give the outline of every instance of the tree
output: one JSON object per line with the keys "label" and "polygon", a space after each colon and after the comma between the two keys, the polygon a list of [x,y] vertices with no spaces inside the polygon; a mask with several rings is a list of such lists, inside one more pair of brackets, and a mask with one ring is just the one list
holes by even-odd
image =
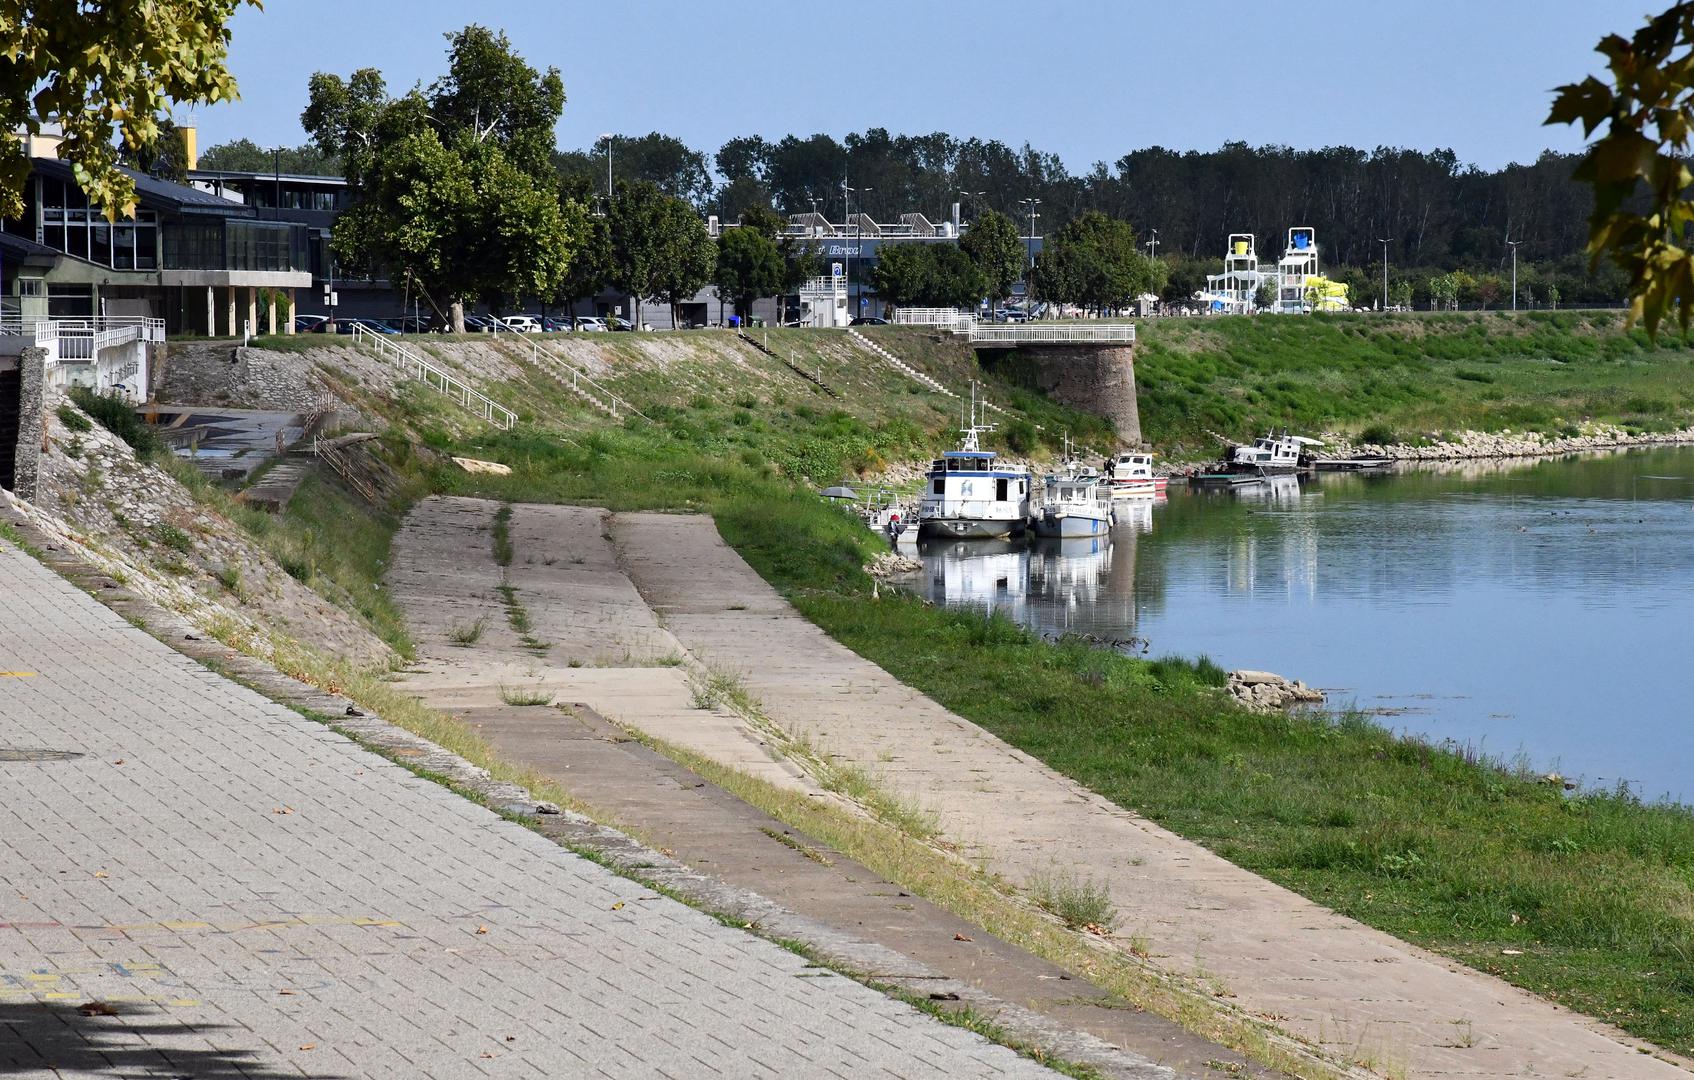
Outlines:
{"label": "tree", "polygon": [[1257,309],[1262,310],[1272,307],[1277,301],[1277,289],[1268,282],[1262,282],[1254,295],[1254,304]]}
{"label": "tree", "polygon": [[556,167],[561,175],[588,178],[603,188],[607,175],[607,153],[609,147],[614,180],[652,183],[664,194],[687,201],[698,208],[706,205],[713,191],[705,155],[671,136],[654,132],[641,136],[602,136],[587,150],[555,154]]}
{"label": "tree", "polygon": [[582,202],[567,195],[560,200],[569,217],[568,226],[577,240],[577,245],[556,294],[563,305],[573,309],[579,301],[591,298],[609,285],[611,277],[612,250],[609,225],[606,215],[585,212]]}
{"label": "tree", "polygon": [[85,3],[80,0],[5,0],[0,5],[0,36],[5,42],[5,62],[0,65],[0,217],[22,217],[22,191],[31,166],[24,152],[24,135],[40,134],[44,123],[57,122],[63,130],[58,155],[70,163],[77,184],[110,221],[134,214],[135,182],[118,168],[119,146],[132,153],[154,146],[160,134],[160,118],[170,103],[215,103],[236,97],[236,84],[225,65],[230,34],[226,25],[239,7],[256,0],[152,0],[148,3]]}
{"label": "tree", "polygon": [[740,227],[724,229],[718,239],[716,267],[713,279],[719,298],[733,304],[737,314],[745,318],[751,314],[753,303],[761,297],[774,295],[784,287],[786,272],[784,261],[775,243],[757,228],[750,227],[744,222]]}
{"label": "tree", "polygon": [[[1607,132],[1591,144],[1574,175],[1593,187],[1594,201],[1587,244],[1591,270],[1607,255],[1626,272],[1631,321],[1644,320],[1651,336],[1673,307],[1685,337],[1694,314],[1694,255],[1688,243],[1694,221],[1693,174],[1687,165],[1694,128],[1694,105],[1689,101],[1694,75],[1688,51],[1694,44],[1694,2],[1680,2],[1651,19],[1628,40],[1614,34],[1601,39],[1595,50],[1607,58],[1612,86],[1593,76],[1559,88],[1546,124],[1581,124],[1586,138],[1604,125]],[[1647,195],[1644,206],[1635,198],[1644,187]]]}
{"label": "tree", "polygon": [[280,148],[280,153],[261,147],[248,138],[243,138],[214,145],[200,155],[198,167],[205,170],[256,173],[269,173],[276,169],[285,175],[340,176],[340,163],[332,156],[325,155],[318,147],[309,143],[295,148]]}
{"label": "tree", "polygon": [[540,74],[512,52],[505,36],[474,25],[449,35],[449,71],[429,88],[390,100],[380,73],[366,68],[345,80],[321,72],[312,77],[302,121],[320,152],[339,157],[356,200],[336,221],[331,243],[341,257],[385,268],[392,280],[407,276],[421,285],[436,310],[445,299],[455,331],[463,332],[464,300],[554,295],[562,282],[575,242],[570,222],[581,219],[560,203],[548,147],[565,98],[556,68]]}
{"label": "tree", "polygon": [[1431,298],[1431,310],[1445,310],[1456,306],[1459,293],[1459,283],[1455,274],[1449,273],[1432,277],[1428,283],[1428,291]]}
{"label": "tree", "polygon": [[983,275],[989,297],[996,301],[1010,295],[1013,284],[1024,275],[1026,252],[1016,226],[1007,215],[991,210],[980,216],[961,238],[959,246]]}
{"label": "tree", "polygon": [[1413,295],[1413,287],[1410,281],[1400,279],[1392,284],[1390,290],[1390,301],[1393,306],[1402,310],[1411,310]]}
{"label": "tree", "polygon": [[186,183],[189,164],[185,132],[169,119],[160,119],[158,137],[150,145],[120,148],[119,157],[122,164],[161,179],[177,183]]}
{"label": "tree", "polygon": [[718,250],[696,208],[680,198],[668,197],[663,201],[658,219],[660,232],[655,298],[666,300],[670,307],[672,327],[680,325],[677,306],[696,295],[711,280],[716,266]]}
{"label": "tree", "polygon": [[871,284],[880,300],[895,307],[922,305],[922,299],[930,290],[929,278],[934,265],[927,255],[926,245],[913,243],[885,244],[879,250],[879,257],[871,272]]}
{"label": "tree", "polygon": [[1044,298],[1076,304],[1099,312],[1128,305],[1140,293],[1155,293],[1163,283],[1160,269],[1139,252],[1135,235],[1128,223],[1091,210],[1065,224],[1053,237],[1037,261],[1037,287]]}
{"label": "tree", "polygon": [[988,291],[987,278],[968,253],[957,244],[913,244],[922,252],[930,263],[925,292],[919,296],[919,303],[926,306],[949,307],[975,309]]}

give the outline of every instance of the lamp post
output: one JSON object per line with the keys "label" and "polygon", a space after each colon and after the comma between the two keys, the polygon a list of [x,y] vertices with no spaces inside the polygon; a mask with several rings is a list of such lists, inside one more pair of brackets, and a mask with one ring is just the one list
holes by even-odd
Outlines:
{"label": "lamp post", "polygon": [[1511,248],[1512,264],[1512,310],[1515,314],[1518,309],[1517,259],[1517,249],[1521,241],[1512,241],[1508,239],[1506,243]]}
{"label": "lamp post", "polygon": [[1036,208],[1041,202],[1039,198],[1028,197],[1019,201],[1026,208],[1029,220],[1029,226],[1026,241],[1028,256],[1025,281],[1026,287],[1025,301],[1026,313],[1032,309],[1033,298],[1032,294],[1034,258],[1033,245],[1035,222],[1038,216]]}
{"label": "lamp post", "polygon": [[605,142],[607,173],[607,198],[609,207],[612,194],[612,142],[614,137],[613,133],[602,133],[601,138]]}
{"label": "lamp post", "polygon": [[[974,197],[980,200],[984,200],[987,193],[986,191],[971,191],[962,189],[958,189],[958,194],[967,197]],[[986,203],[984,203],[981,209],[986,211]]]}
{"label": "lamp post", "polygon": [[1382,309],[1385,314],[1388,308],[1388,251],[1389,239],[1378,238],[1377,242],[1383,245],[1383,294]]}
{"label": "lamp post", "polygon": [[[848,186],[845,175],[842,184],[844,198],[844,211],[846,215],[847,237],[845,260],[845,273],[850,299],[852,285],[851,264],[854,247],[853,241],[855,237],[863,233],[852,224],[851,199],[852,193],[867,194],[874,190],[872,187],[855,188]],[[858,315],[858,309],[850,301],[849,322]]]}
{"label": "lamp post", "polygon": [[1156,260],[1156,249],[1158,245],[1158,230],[1155,228],[1149,228],[1150,237],[1148,244],[1150,255],[1150,259]]}

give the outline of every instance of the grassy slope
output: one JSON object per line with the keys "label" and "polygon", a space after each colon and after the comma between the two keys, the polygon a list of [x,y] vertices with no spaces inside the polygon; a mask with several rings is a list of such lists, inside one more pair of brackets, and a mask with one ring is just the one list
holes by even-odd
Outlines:
{"label": "grassy slope", "polygon": [[[1215,669],[1176,662],[1150,663],[1075,644],[1046,645],[1010,624],[897,598],[870,604],[859,567],[871,548],[869,531],[788,484],[787,475],[839,476],[870,452],[892,454],[945,439],[949,408],[883,385],[874,368],[844,407],[815,394],[768,362],[752,376],[726,373],[722,354],[705,348],[697,359],[655,374],[632,361],[618,385],[657,421],[612,427],[541,378],[500,390],[541,422],[514,432],[457,436],[444,429],[438,402],[408,394],[392,413],[437,448],[505,461],[515,469],[510,478],[473,477],[449,466],[409,464],[432,488],[514,499],[577,501],[624,508],[688,506],[713,512],[725,537],[823,628],[903,679],[1082,782],[1253,869],[1354,917],[1477,966],[1685,1053],[1694,1045],[1694,818],[1681,809],[1642,807],[1626,797],[1593,795],[1574,800],[1544,785],[1348,720],[1249,716],[1217,698]],[[1302,325],[1320,342],[1345,331],[1327,320],[1264,320],[1242,332],[1275,341]],[[847,388],[855,360],[824,342],[817,353]],[[361,563],[371,581],[380,575],[378,544],[339,557]],[[1639,346],[1597,341],[1596,356]],[[915,340],[900,355],[924,359]]]}
{"label": "grassy slope", "polygon": [[1671,334],[1652,344],[1640,330],[1624,335],[1619,312],[1539,312],[1224,318],[1143,321],[1137,368],[1142,420],[1152,442],[1168,450],[1209,450],[1216,446],[1208,431],[1240,439],[1272,424],[1310,431],[1329,429],[1356,432],[1373,424],[1409,441],[1432,432],[1511,429],[1557,432],[1591,419],[1643,430],[1664,430],[1694,424],[1694,351]]}

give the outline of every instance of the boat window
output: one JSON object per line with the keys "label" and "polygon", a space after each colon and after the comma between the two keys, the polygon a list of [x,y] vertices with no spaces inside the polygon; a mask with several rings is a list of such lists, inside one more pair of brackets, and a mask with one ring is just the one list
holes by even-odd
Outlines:
{"label": "boat window", "polygon": [[944,495],[945,481],[942,477],[936,477],[933,482],[933,493],[937,495]]}
{"label": "boat window", "polygon": [[946,463],[945,459],[938,459],[932,463],[932,471],[942,472],[946,470]]}
{"label": "boat window", "polygon": [[1006,478],[1001,478],[996,480],[996,495],[995,497],[997,501],[1006,501],[1008,497],[1009,482]]}

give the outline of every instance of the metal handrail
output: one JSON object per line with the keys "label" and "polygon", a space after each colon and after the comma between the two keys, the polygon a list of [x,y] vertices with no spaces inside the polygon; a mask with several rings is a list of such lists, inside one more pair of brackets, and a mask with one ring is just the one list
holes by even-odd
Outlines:
{"label": "metal handrail", "polygon": [[[647,420],[644,414],[617,395],[604,387],[574,365],[553,353],[540,347],[540,342],[531,340],[532,362],[544,361],[556,369],[561,369],[569,375],[569,386],[573,391],[603,406],[613,418],[620,418],[620,409]],[[583,383],[590,389],[584,391]]]}
{"label": "metal handrail", "polygon": [[514,428],[517,418],[515,412],[471,387],[461,379],[427,360],[409,347],[389,340],[388,336],[376,333],[357,323],[353,323],[354,342],[370,345],[382,358],[410,367],[418,380],[456,401],[463,407],[480,415],[489,422],[506,430]]}
{"label": "metal handrail", "polygon": [[1077,323],[1073,324],[972,325],[967,334],[971,342],[1020,344],[1053,343],[1102,344],[1133,344],[1136,340],[1135,323]]}

